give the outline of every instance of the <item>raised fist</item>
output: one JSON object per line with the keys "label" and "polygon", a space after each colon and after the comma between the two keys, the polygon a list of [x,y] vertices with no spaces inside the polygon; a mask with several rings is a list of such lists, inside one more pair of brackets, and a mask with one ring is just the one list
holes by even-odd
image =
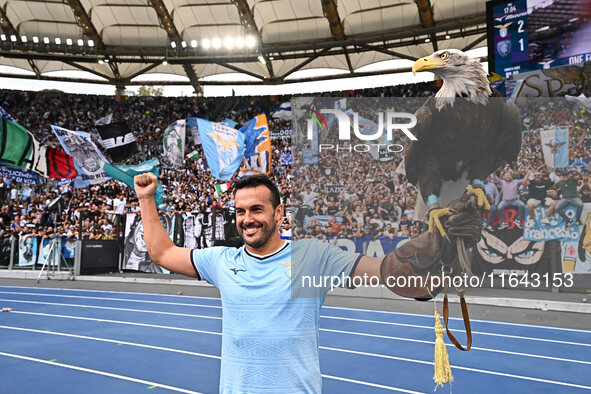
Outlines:
{"label": "raised fist", "polygon": [[134,186],[136,194],[138,199],[154,197],[154,195],[158,186],[158,180],[156,176],[152,173],[144,173],[134,177]]}

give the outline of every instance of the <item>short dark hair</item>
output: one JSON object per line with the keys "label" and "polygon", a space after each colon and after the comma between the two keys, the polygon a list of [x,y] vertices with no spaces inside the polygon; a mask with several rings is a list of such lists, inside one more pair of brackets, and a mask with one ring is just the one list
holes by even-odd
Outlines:
{"label": "short dark hair", "polygon": [[274,183],[266,175],[258,174],[254,175],[248,176],[237,181],[235,185],[235,191],[246,188],[254,188],[259,186],[263,186],[269,189],[271,193],[271,202],[274,209],[280,204],[280,194],[278,189]]}

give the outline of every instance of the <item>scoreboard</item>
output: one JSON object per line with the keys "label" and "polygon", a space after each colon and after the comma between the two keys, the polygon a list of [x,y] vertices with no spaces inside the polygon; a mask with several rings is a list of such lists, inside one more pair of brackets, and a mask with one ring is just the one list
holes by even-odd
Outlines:
{"label": "scoreboard", "polygon": [[[527,26],[527,0],[518,0],[510,2],[502,2],[496,5],[489,3],[487,5],[487,16],[488,14],[488,6],[492,4],[492,18],[489,18],[488,29],[493,32],[492,43],[489,39],[489,59],[494,58],[494,71],[499,74],[506,77],[514,73],[523,72],[529,65],[528,36],[526,28]],[[495,53],[490,57],[491,49]]]}
{"label": "scoreboard", "polygon": [[569,64],[576,64],[591,60],[591,5],[591,0],[495,0],[487,2],[487,21],[489,69],[504,77],[514,74]]}

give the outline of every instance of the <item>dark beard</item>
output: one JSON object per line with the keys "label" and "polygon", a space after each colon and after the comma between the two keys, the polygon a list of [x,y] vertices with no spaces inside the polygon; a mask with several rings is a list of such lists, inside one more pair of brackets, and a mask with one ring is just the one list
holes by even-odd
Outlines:
{"label": "dark beard", "polygon": [[241,237],[245,244],[254,249],[260,248],[267,243],[274,233],[277,223],[276,221],[273,221],[273,225],[269,229],[265,230],[264,224],[260,229],[263,233],[262,238],[257,241],[253,242],[247,242],[243,235],[244,229],[240,227],[239,233],[240,237]]}

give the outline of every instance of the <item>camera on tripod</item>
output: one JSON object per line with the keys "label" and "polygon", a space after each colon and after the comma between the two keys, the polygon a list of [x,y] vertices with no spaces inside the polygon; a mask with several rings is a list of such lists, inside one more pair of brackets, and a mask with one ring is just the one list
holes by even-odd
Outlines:
{"label": "camera on tripod", "polygon": [[48,204],[47,209],[50,214],[54,215],[54,222],[56,221],[60,221],[61,211],[62,213],[65,208],[65,203],[62,196],[59,196],[55,198]]}

